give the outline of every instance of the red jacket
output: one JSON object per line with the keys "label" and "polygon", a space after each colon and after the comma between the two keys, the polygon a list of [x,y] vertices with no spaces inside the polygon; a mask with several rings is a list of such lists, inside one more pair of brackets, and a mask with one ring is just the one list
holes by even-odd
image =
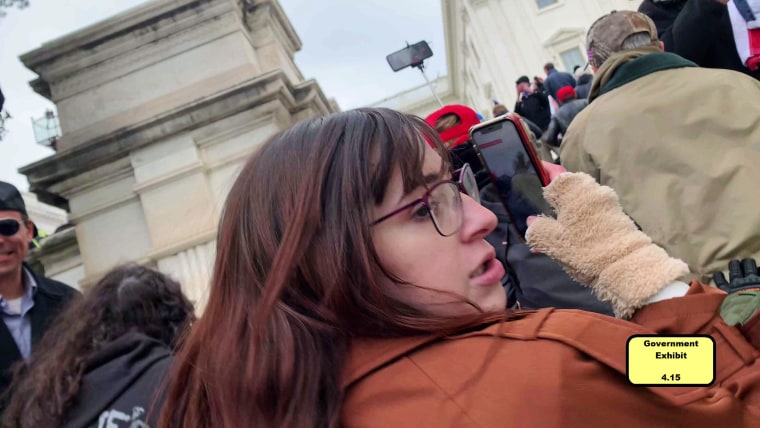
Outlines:
{"label": "red jacket", "polygon": [[[353,427],[607,427],[651,426],[726,427],[760,426],[760,354],[738,330],[723,323],[717,313],[725,293],[693,282],[686,296],[654,303],[638,311],[632,322],[583,311],[546,309],[518,313],[515,319],[451,337],[416,337],[393,339],[361,339],[353,344],[344,378],[345,398],[342,413],[342,425]],[[631,334],[710,334],[716,341],[716,380],[710,387],[639,387],[630,385],[626,376],[626,341]]]}

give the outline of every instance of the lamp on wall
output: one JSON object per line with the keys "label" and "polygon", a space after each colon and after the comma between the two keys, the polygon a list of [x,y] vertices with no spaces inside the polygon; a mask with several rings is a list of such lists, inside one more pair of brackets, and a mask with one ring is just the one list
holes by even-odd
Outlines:
{"label": "lamp on wall", "polygon": [[54,111],[47,109],[43,117],[36,119],[32,118],[32,124],[36,142],[41,145],[57,150],[56,144],[61,135],[61,131],[59,121]]}

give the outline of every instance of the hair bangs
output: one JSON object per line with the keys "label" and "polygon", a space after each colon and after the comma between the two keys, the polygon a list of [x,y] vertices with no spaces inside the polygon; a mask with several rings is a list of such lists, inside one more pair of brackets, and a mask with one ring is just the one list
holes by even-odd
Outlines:
{"label": "hair bangs", "polygon": [[439,173],[439,177],[444,177],[451,170],[451,158],[437,132],[420,118],[389,110],[372,109],[366,112],[375,117],[377,125],[371,148],[373,155],[371,178],[372,195],[375,204],[381,203],[384,198],[389,183],[394,172],[398,169],[401,175],[404,193],[408,194],[420,186],[429,187],[423,169],[425,149],[426,144],[430,145],[441,157],[443,161]]}

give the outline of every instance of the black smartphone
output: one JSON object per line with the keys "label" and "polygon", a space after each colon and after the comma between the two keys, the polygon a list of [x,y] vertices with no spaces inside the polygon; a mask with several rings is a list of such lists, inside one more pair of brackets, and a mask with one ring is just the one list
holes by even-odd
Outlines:
{"label": "black smartphone", "polygon": [[421,41],[393,53],[386,57],[387,61],[394,72],[410,66],[416,66],[426,59],[433,55],[432,51],[426,41]]}
{"label": "black smartphone", "polygon": [[523,239],[527,230],[527,217],[541,214],[553,215],[553,210],[543,197],[543,187],[549,183],[549,176],[543,168],[540,161],[519,117],[513,112],[474,126],[470,130],[470,136],[483,166],[489,175],[491,183],[505,207],[509,217]]}

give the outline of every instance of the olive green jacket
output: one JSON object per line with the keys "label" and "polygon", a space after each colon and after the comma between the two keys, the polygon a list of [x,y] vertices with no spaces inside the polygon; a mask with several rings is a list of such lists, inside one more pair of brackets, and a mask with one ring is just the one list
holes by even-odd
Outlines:
{"label": "olive green jacket", "polygon": [[740,73],[726,70],[698,68],[692,63],[676,55],[648,49],[641,49],[612,55],[596,73],[589,97],[591,103],[572,121],[561,147],[561,162],[568,170],[585,172],[616,191],[624,209],[657,244],[663,247],[673,256],[685,260],[697,279],[708,282],[711,272],[726,269],[730,259],[749,257],[760,259],[760,198],[757,191],[760,187],[760,82]]}

